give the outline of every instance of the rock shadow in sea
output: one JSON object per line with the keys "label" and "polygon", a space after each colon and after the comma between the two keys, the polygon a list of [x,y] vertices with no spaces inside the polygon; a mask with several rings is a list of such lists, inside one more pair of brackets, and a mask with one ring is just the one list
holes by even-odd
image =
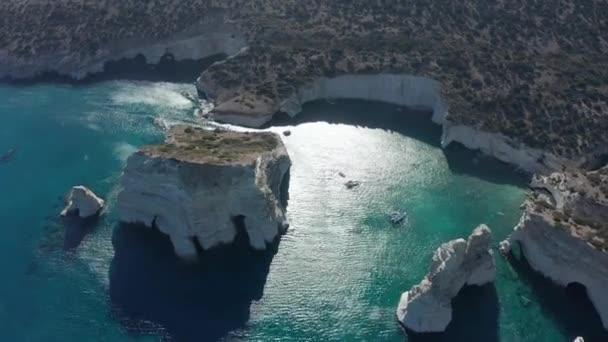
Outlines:
{"label": "rock shadow in sea", "polygon": [[277,252],[278,240],[265,252],[251,251],[245,238],[241,237],[231,246],[218,248],[202,253],[199,264],[186,265],[175,257],[169,238],[154,229],[130,225],[120,225],[115,229],[113,240],[115,255],[110,268],[110,298],[115,318],[121,322],[129,332],[138,335],[159,335],[169,341],[217,341],[233,331],[243,327],[249,319],[251,302],[261,299],[272,259]]}
{"label": "rock shadow in sea", "polygon": [[87,218],[83,218],[73,215],[68,215],[68,216],[61,218],[65,230],[63,250],[72,250],[78,247],[85,237],[85,236],[94,231],[101,218],[97,215]]}
{"label": "rock shadow in sea", "polygon": [[586,342],[608,342],[608,332],[603,329],[600,317],[589,298],[583,285],[578,284],[565,288],[555,284],[541,274],[532,269],[527,260],[522,255],[518,247],[510,259],[510,263],[522,283],[526,285],[531,293],[522,293],[531,300],[530,305],[538,305],[547,317],[555,321],[556,328],[561,330],[564,335],[568,336],[569,340],[573,340],[578,336],[583,336]]}
{"label": "rock shadow in sea", "polygon": [[465,286],[454,299],[452,303],[453,307],[453,313],[452,320],[444,333],[429,333],[425,334],[415,333],[406,329],[407,336],[406,341],[411,342],[449,342],[460,341],[483,342],[499,342],[499,327],[498,323],[499,315],[499,305],[497,292],[494,284],[488,284],[483,286]]}
{"label": "rock shadow in sea", "polygon": [[[437,148],[441,148],[442,127],[431,121],[432,111],[412,109],[381,102],[356,100],[337,100],[330,102],[323,100],[308,102],[303,107],[302,112],[293,118],[281,114],[271,121],[268,126],[291,126],[313,122],[327,122],[333,124],[343,124],[384,130],[401,134],[415,139]],[[505,163],[484,155],[481,152],[470,150],[457,143],[453,143],[444,150],[449,169],[454,173],[466,175],[482,179],[497,184],[506,184],[523,187],[529,182],[529,177],[520,173],[514,172],[514,168]]]}

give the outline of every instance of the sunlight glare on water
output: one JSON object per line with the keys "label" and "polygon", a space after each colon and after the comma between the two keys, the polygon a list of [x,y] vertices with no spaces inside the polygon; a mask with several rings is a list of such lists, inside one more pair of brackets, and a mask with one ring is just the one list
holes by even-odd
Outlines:
{"label": "sunlight glare on water", "polygon": [[[185,267],[176,262],[167,238],[150,230],[123,229],[117,222],[116,203],[121,172],[127,157],[140,146],[163,141],[163,131],[153,123],[156,117],[170,123],[201,123],[193,114],[193,105],[182,93],[196,94],[193,85],[144,82],[107,82],[81,87],[42,85],[27,87],[0,86],[0,152],[15,148],[15,159],[0,166],[0,213],[5,227],[0,232],[0,258],[5,261],[0,289],[0,341],[207,341],[222,338],[231,341],[418,341],[417,337],[404,335],[393,316],[400,295],[425,276],[433,249],[451,239],[467,236],[474,227],[484,222],[493,229],[496,243],[507,236],[517,222],[525,192],[525,178],[497,162],[457,146],[444,151],[439,148],[440,129],[429,121],[428,113],[401,110],[385,104],[344,101],[309,104],[297,119],[269,128],[279,134],[288,129],[293,133],[283,138],[293,162],[290,179],[288,214],[291,226],[274,253],[257,254],[239,250],[233,254],[220,250],[205,255],[205,261],[197,267]],[[499,257],[497,289],[463,293],[463,303],[456,303],[455,320],[441,341],[571,341],[573,336],[582,335],[589,341],[606,341],[593,311],[570,300],[561,289],[550,286],[548,282],[511,268]],[[77,247],[66,250],[67,233],[57,218],[67,189],[76,184],[85,184],[108,201],[105,215],[85,234],[76,233]],[[391,225],[388,215],[395,211],[407,213],[407,218],[401,226]],[[350,180],[360,182],[360,186],[348,190],[344,183]],[[522,296],[529,298],[531,304],[523,305]]]}

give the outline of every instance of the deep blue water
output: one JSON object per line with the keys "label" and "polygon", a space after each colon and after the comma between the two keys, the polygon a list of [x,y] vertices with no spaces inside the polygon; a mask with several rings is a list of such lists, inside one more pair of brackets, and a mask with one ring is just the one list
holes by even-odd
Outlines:
{"label": "deep blue water", "polygon": [[[50,85],[19,87],[0,85],[0,154],[14,147],[14,159],[0,166],[0,215],[3,225],[0,231],[0,259],[4,270],[0,286],[0,341],[210,341],[214,340],[247,341],[568,341],[581,334],[588,341],[608,341],[597,316],[584,297],[554,286],[529,270],[524,261],[509,265],[497,256],[499,274],[496,286],[466,289],[456,301],[454,320],[445,334],[429,336],[406,335],[395,321],[394,312],[401,293],[420,281],[426,272],[433,249],[447,240],[466,236],[481,222],[493,228],[496,242],[506,237],[519,218],[527,180],[502,164],[456,146],[444,152],[438,147],[439,128],[431,124],[428,115],[377,103],[347,102],[310,104],[296,121],[277,123],[293,133],[284,139],[294,164],[291,171],[288,210],[291,226],[287,234],[267,253],[249,252],[240,241],[235,247],[206,252],[200,265],[184,266],[174,258],[167,238],[153,231],[119,225],[114,207],[119,177],[126,157],[141,145],[162,141],[163,133],[151,123],[158,116],[170,122],[196,122],[191,103],[179,93],[195,91],[189,84],[114,81],[79,87]],[[69,187],[83,183],[108,200],[108,210],[98,221],[88,222],[86,227],[65,226],[57,217]],[[396,209],[409,213],[404,225],[393,228],[386,215]],[[361,181],[361,187],[348,191],[342,183],[350,179]]]}

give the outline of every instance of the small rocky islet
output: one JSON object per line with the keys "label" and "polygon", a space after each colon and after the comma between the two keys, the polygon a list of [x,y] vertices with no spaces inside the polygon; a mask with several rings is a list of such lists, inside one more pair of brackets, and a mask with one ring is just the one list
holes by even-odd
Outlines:
{"label": "small rocky islet", "polygon": [[[62,2],[33,4],[14,0],[0,3],[4,18],[0,40],[0,76],[16,79],[53,71],[80,79],[103,69],[103,62],[143,54],[153,63],[168,52],[178,59],[207,57],[219,53],[231,56],[201,72],[196,88],[217,106],[209,115],[215,120],[251,127],[266,125],[278,111],[295,117],[306,102],[327,98],[351,98],[380,101],[433,110],[433,121],[442,126],[442,146],[457,142],[534,174],[531,193],[520,222],[509,239],[500,243],[500,251],[508,256],[516,242],[533,268],[562,287],[575,282],[584,285],[604,325],[608,330],[608,205],[608,173],[605,165],[608,119],[607,65],[608,39],[608,7],[603,3],[585,4],[564,0],[556,11],[551,3],[528,6],[520,1],[490,5],[481,1],[467,1],[442,7],[438,2],[416,2],[416,6],[395,3],[378,6],[365,1],[302,4],[295,1],[205,1],[176,4],[170,16],[165,16],[165,2],[112,1],[112,10],[94,5],[73,6]],[[129,158],[122,181],[124,189],[117,200],[122,221],[154,226],[170,236],[176,253],[187,260],[197,257],[193,238],[205,249],[231,242],[237,232],[234,222],[242,219],[252,247],[261,250],[287,226],[278,190],[291,161],[279,138],[268,133],[209,132],[181,125],[171,130],[166,144],[143,148]],[[415,325],[408,323],[418,302],[435,301],[432,279],[444,277],[442,266],[467,257],[467,248],[475,236],[487,236],[482,228],[463,245],[464,240],[453,241],[437,249],[429,275],[406,295],[396,314],[404,325],[423,331],[443,330],[447,320]],[[74,189],[67,211],[89,216],[98,213],[104,202],[83,188]],[[456,267],[457,285],[472,284],[464,270]],[[79,18],[78,31],[58,19],[68,17]],[[452,290],[438,302],[447,304],[457,291]],[[142,20],[129,20],[132,12],[142,13]],[[492,257],[490,249],[483,245],[483,258]],[[6,163],[13,158],[13,149],[2,157]],[[351,180],[344,185],[352,189],[361,184]],[[30,30],[34,21],[43,30]],[[404,35],[413,39],[403,42]]]}
{"label": "small rocky islet", "polygon": [[206,249],[233,242],[237,235],[237,225],[242,224],[252,249],[263,250],[285,230],[288,225],[284,206],[281,201],[281,186],[291,165],[291,161],[279,136],[269,132],[243,133],[221,130],[210,131],[197,127],[178,125],[169,130],[166,143],[142,148],[128,159],[122,178],[123,191],[118,195],[118,209],[121,221],[155,227],[170,237],[176,254],[186,260],[197,260],[197,244]]}

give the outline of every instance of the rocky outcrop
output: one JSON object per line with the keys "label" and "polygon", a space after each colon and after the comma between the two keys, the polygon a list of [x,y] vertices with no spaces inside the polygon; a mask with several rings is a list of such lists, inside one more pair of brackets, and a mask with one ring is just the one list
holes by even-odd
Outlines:
{"label": "rocky outcrop", "polygon": [[185,259],[191,260],[197,257],[195,240],[205,249],[233,242],[237,235],[238,227],[243,226],[252,248],[262,250],[287,227],[285,209],[280,202],[280,191],[281,183],[291,165],[289,157],[278,135],[271,133],[241,133],[226,131],[211,131],[180,125],[171,128],[166,144],[146,147],[129,157],[122,179],[123,190],[118,197],[118,208],[121,220],[128,223],[140,223],[149,227],[154,226],[170,237],[177,255]]}
{"label": "rocky outcrop", "polygon": [[402,295],[397,311],[397,317],[400,323],[406,328],[416,332],[440,332],[446,329],[452,318],[452,310],[451,301],[465,285],[482,285],[493,282],[496,276],[496,271],[494,258],[491,248],[492,242],[491,231],[487,226],[481,225],[472,232],[467,241],[460,239],[454,240],[440,246],[434,253],[429,272],[421,282]]}
{"label": "rocky outcrop", "polygon": [[608,167],[600,170],[586,173],[555,173],[549,176],[536,176],[533,182],[535,191],[527,203],[525,211],[510,238],[504,243],[506,253],[517,243],[521,246],[523,254],[532,268],[559,285],[564,286],[575,283],[583,285],[602,320],[604,327],[608,330],[608,244],[608,201],[606,195],[608,191]]}
{"label": "rocky outcrop", "polygon": [[185,60],[196,60],[218,55],[233,55],[246,46],[246,41],[236,26],[228,22],[223,13],[204,17],[194,30],[185,31],[163,39],[128,39],[117,41],[102,49],[98,50],[95,55],[85,55],[78,53],[81,51],[59,51],[55,53],[40,55],[35,59],[26,59],[16,57],[7,50],[0,49],[0,78],[22,79],[35,77],[45,72],[53,72],[63,75],[67,75],[76,80],[83,79],[92,74],[103,72],[106,62],[134,58],[139,55],[143,55],[149,64],[158,64],[163,56],[171,55],[176,61]]}
{"label": "rocky outcrop", "polygon": [[518,242],[522,249],[523,254],[532,268],[557,284],[563,286],[575,283],[582,284],[586,288],[588,296],[594,305],[602,320],[604,327],[608,330],[608,294],[606,290],[608,286],[608,254],[594,248],[586,241],[578,236],[573,232],[555,227],[555,223],[538,213],[525,212],[510,239],[511,243]]}
{"label": "rocky outcrop", "polygon": [[530,148],[499,133],[485,132],[470,126],[452,124],[449,119],[448,108],[443,98],[440,83],[429,78],[400,74],[386,74],[344,75],[332,78],[318,78],[300,87],[288,98],[277,102],[256,101],[250,105],[230,98],[235,95],[218,85],[204,75],[197,80],[197,89],[204,94],[217,103],[210,116],[214,120],[250,127],[260,127],[269,122],[277,112],[283,112],[293,117],[301,112],[303,104],[314,100],[335,98],[344,99],[354,99],[385,102],[408,107],[432,110],[432,122],[443,126],[442,146],[446,147],[453,142],[461,143],[467,148],[479,150],[504,162],[512,164],[525,171],[532,173],[536,172],[547,173],[553,170],[560,170],[565,166],[576,166],[545,151]]}
{"label": "rocky outcrop", "polygon": [[69,193],[66,201],[67,203],[66,207],[61,211],[61,216],[76,215],[82,218],[86,218],[94,216],[100,213],[106,203],[89,189],[84,186],[74,186]]}

